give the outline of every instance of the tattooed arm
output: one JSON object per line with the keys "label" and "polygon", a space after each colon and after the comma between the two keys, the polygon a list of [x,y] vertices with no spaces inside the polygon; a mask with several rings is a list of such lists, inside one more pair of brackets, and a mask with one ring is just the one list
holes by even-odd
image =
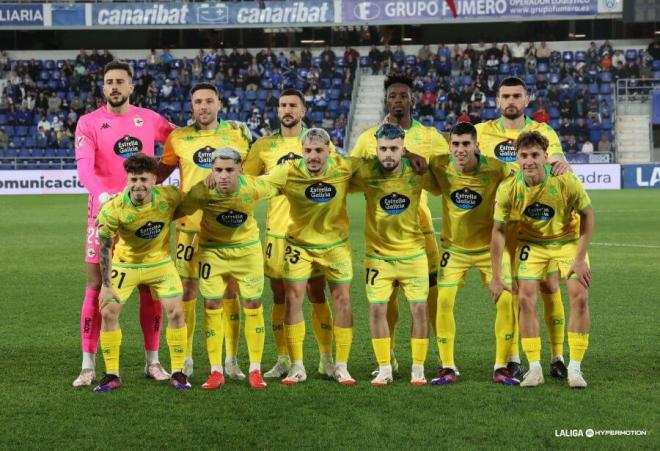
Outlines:
{"label": "tattooed arm", "polygon": [[100,255],[99,255],[102,284],[101,290],[99,296],[99,307],[101,311],[106,304],[113,302],[118,302],[119,298],[112,285],[112,253],[113,239],[103,235],[99,235],[100,245]]}

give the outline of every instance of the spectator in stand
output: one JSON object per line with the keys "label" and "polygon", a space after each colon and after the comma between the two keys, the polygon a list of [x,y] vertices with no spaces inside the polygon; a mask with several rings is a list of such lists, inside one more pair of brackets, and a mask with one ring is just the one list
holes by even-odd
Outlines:
{"label": "spectator in stand", "polygon": [[606,71],[610,71],[612,67],[612,61],[608,52],[604,52],[601,57],[600,64],[600,66],[601,70]]}
{"label": "spectator in stand", "polygon": [[184,67],[183,67],[177,76],[177,80],[181,83],[181,85],[185,87],[189,87],[190,86],[192,81],[192,77],[190,72],[188,68]]}
{"label": "spectator in stand", "polygon": [[370,50],[368,54],[369,62],[372,71],[372,75],[376,75],[380,73],[381,67],[381,52],[377,49],[376,45],[372,45]]}
{"label": "spectator in stand", "polygon": [[534,42],[530,41],[526,49],[526,59],[528,59],[532,58],[536,60],[536,54],[537,50]]}
{"label": "spectator in stand", "polygon": [[380,56],[382,70],[383,74],[387,74],[389,67],[391,67],[394,55],[390,48],[389,44],[385,44]]}
{"label": "spectator in stand", "polygon": [[495,75],[499,72],[499,68],[500,62],[494,53],[491,53],[488,58],[489,58],[486,62],[485,64],[485,68],[486,74],[491,75]]}
{"label": "spectator in stand", "polygon": [[470,118],[465,110],[461,111],[461,116],[458,116],[457,121],[458,123],[463,122],[470,122]]}
{"label": "spectator in stand", "polygon": [[76,64],[79,64],[83,66],[83,67],[87,65],[89,61],[89,56],[84,49],[81,48],[75,60]]}
{"label": "spectator in stand", "polygon": [[261,120],[259,110],[255,108],[252,112],[252,115],[247,119],[246,123],[252,132],[257,133],[259,129],[261,124]]}
{"label": "spectator in stand", "polygon": [[165,100],[169,100],[173,92],[174,88],[170,79],[166,79],[164,84],[162,86],[160,92],[160,96]]}
{"label": "spectator in stand", "polygon": [[423,74],[425,74],[430,66],[431,61],[432,53],[428,44],[422,46],[418,52],[417,59],[420,65]]}
{"label": "spectator in stand", "polygon": [[606,153],[608,152],[612,152],[612,145],[609,139],[609,137],[607,133],[602,133],[599,142],[598,140],[597,148],[598,152]]}
{"label": "spectator in stand", "polygon": [[32,115],[24,106],[20,106],[17,113],[16,114],[16,124],[19,125],[27,126],[31,124],[32,120]]}
{"label": "spectator in stand", "polygon": [[339,114],[339,115],[335,120],[333,128],[336,129],[345,129],[347,122],[345,114],[343,112]]}
{"label": "spectator in stand", "polygon": [[650,58],[652,60],[660,60],[660,35],[655,35],[654,39],[649,45],[647,48],[647,54]]}
{"label": "spectator in stand", "polygon": [[72,98],[70,107],[79,115],[83,114],[84,110],[84,104],[78,95],[76,95]]}
{"label": "spectator in stand", "polygon": [[333,128],[334,122],[332,115],[330,111],[326,111],[323,118],[322,123],[322,128],[329,130]]}
{"label": "spectator in stand", "polygon": [[30,91],[23,99],[22,104],[26,109],[27,110],[31,112],[34,110],[36,103],[36,99],[33,91]]}
{"label": "spectator in stand", "polygon": [[485,101],[485,97],[478,87],[475,87],[470,98],[471,111],[479,112],[479,116],[483,109]]}
{"label": "spectator in stand", "polygon": [[631,60],[626,64],[625,69],[625,76],[628,78],[633,78],[635,79],[640,78],[640,69],[636,62]]}
{"label": "spectator in stand", "polygon": [[357,60],[359,57],[359,52],[353,48],[349,46],[347,46],[346,48],[345,46],[344,56],[344,60],[347,60],[350,54],[351,55],[352,55],[354,60]]}
{"label": "spectator in stand", "polygon": [[563,117],[562,120],[559,130],[557,130],[559,136],[564,137],[564,138],[568,136],[573,134],[573,126],[571,125],[569,117]]}
{"label": "spectator in stand", "polygon": [[623,67],[623,63],[622,62],[618,62],[618,63],[611,71],[612,75],[612,79],[615,83],[620,79],[626,78],[627,74],[626,68]]}
{"label": "spectator in stand", "polygon": [[328,99],[327,95],[323,89],[319,89],[317,93],[314,95],[313,100],[313,104],[316,110],[318,110],[325,111],[327,107],[327,103]]}
{"label": "spectator in stand", "polygon": [[326,55],[329,56],[330,61],[334,64],[336,59],[336,55],[329,45],[328,45],[320,55],[321,59],[323,60]]}
{"label": "spectator in stand", "polygon": [[6,50],[0,50],[0,75],[5,71],[9,70],[10,65],[10,61],[8,56]]}
{"label": "spectator in stand", "polygon": [[584,98],[579,98],[575,100],[573,115],[583,119],[586,118],[588,111],[588,106]]}
{"label": "spectator in stand", "polygon": [[300,59],[300,63],[301,67],[307,69],[311,68],[312,61],[313,57],[309,47],[305,47],[301,52]]}
{"label": "spectator in stand", "polygon": [[511,62],[515,64],[519,64],[521,65],[525,63],[526,49],[520,40],[512,46],[511,51],[511,55],[512,57]]}
{"label": "spectator in stand", "polygon": [[551,52],[550,48],[547,45],[545,41],[542,41],[539,48],[537,49],[536,54],[536,58],[539,63],[549,64],[550,60]]}
{"label": "spectator in stand", "polygon": [[576,136],[570,135],[566,138],[566,140],[564,144],[564,152],[566,153],[575,154],[579,152],[578,144],[575,137]]}
{"label": "spectator in stand", "polygon": [[599,51],[599,56],[602,58],[607,53],[610,57],[614,54],[613,49],[610,43],[609,44],[609,40],[605,40],[603,44],[600,47],[598,51]]}
{"label": "spectator in stand", "polygon": [[5,94],[1,94],[3,95],[0,95],[0,113],[4,113],[9,109],[10,103],[9,99]]}
{"label": "spectator in stand", "polygon": [[420,113],[424,115],[433,115],[436,101],[436,95],[429,89],[424,91],[421,97],[421,104]]}
{"label": "spectator in stand", "polygon": [[583,144],[581,150],[582,153],[587,154],[593,154],[594,150],[594,147],[590,140],[586,140]]}
{"label": "spectator in stand", "polygon": [[544,106],[542,102],[540,102],[538,108],[534,112],[532,115],[532,119],[536,121],[536,122],[549,123],[550,119],[550,117]]}
{"label": "spectator in stand", "polygon": [[485,54],[488,49],[483,40],[481,40],[474,49],[473,60],[478,61],[481,59],[485,59]]}
{"label": "spectator in stand", "polygon": [[45,130],[44,131],[43,127],[38,127],[37,136],[36,134],[35,140],[35,144],[37,148],[43,148],[47,147],[48,143],[48,137]]}
{"label": "spectator in stand", "polygon": [[261,78],[257,72],[255,70],[251,69],[250,71],[249,69],[246,79],[246,91],[257,91],[261,82]]}
{"label": "spectator in stand", "polygon": [[504,44],[502,47],[501,51],[501,55],[500,59],[501,63],[510,63],[512,58],[511,51],[508,45]]}
{"label": "spectator in stand", "polygon": [[325,53],[321,60],[319,66],[321,78],[332,78],[335,70],[335,64],[331,59],[329,54]]}
{"label": "spectator in stand", "polygon": [[493,42],[490,48],[485,51],[485,60],[486,60],[490,59],[491,55],[495,55],[495,59],[500,60],[502,56],[502,51],[498,48],[497,43]]}
{"label": "spectator in stand", "polygon": [[164,48],[162,53],[160,57],[160,63],[162,70],[166,73],[164,74],[169,74],[174,59],[170,52],[169,48]]}
{"label": "spectator in stand", "polygon": [[587,66],[591,67],[600,63],[600,57],[596,43],[592,40],[586,54],[586,58],[585,58]]}
{"label": "spectator in stand", "polygon": [[573,131],[573,133],[579,142],[583,142],[589,139],[590,135],[590,131],[583,118],[579,117]]}
{"label": "spectator in stand", "polygon": [[149,54],[147,57],[147,64],[150,68],[154,69],[158,66],[159,62],[159,58],[158,57],[155,49],[151,49]]}
{"label": "spectator in stand", "polygon": [[393,61],[397,63],[398,64],[403,64],[405,60],[405,53],[401,45],[398,45],[395,50],[393,56]]}
{"label": "spectator in stand", "polygon": [[251,63],[253,58],[252,54],[251,54],[246,47],[242,51],[240,56],[238,69],[247,69]]}
{"label": "spectator in stand", "polygon": [[203,66],[201,61],[199,57],[197,57],[192,61],[191,71],[193,78],[200,78],[202,74],[203,70]]}
{"label": "spectator in stand", "polygon": [[640,74],[640,78],[643,79],[647,79],[651,78],[651,66],[648,59],[646,58],[642,58],[641,57],[639,66]]}
{"label": "spectator in stand", "polygon": [[625,65],[626,60],[624,55],[622,51],[620,50],[616,50],[612,56],[612,65],[616,67],[618,62],[621,62],[622,65]]}
{"label": "spectator in stand", "polygon": [[0,127],[0,148],[6,151],[8,150],[9,144],[9,138],[5,131],[3,127]]}

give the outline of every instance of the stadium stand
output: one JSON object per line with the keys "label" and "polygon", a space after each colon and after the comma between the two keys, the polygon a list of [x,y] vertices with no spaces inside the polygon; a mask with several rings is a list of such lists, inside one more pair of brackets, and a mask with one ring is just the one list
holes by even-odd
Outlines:
{"label": "stadium stand", "polygon": [[[495,90],[502,77],[517,75],[528,84],[531,102],[526,114],[536,120],[549,123],[558,133],[568,154],[613,151],[614,87],[618,79],[660,79],[660,59],[652,49],[630,48],[615,49],[606,41],[599,46],[593,42],[583,50],[553,50],[545,43],[515,44],[438,45],[435,52],[426,44],[415,54],[408,53],[401,47],[373,46],[364,57],[351,47],[338,56],[329,46],[315,56],[309,49],[275,52],[271,49],[253,50],[212,50],[175,58],[168,49],[144,51],[145,59],[129,59],[135,73],[134,104],[154,109],[179,125],[185,125],[189,118],[189,88],[199,81],[213,82],[223,94],[222,118],[246,121],[256,137],[270,133],[278,127],[275,110],[279,93],[286,87],[294,87],[304,92],[308,107],[307,124],[327,128],[336,146],[343,147],[357,68],[373,73],[406,73],[414,78],[417,98],[414,115],[423,123],[447,132],[461,117],[475,123],[497,117]],[[47,59],[11,60],[5,51],[0,51],[0,169],[67,169],[75,167],[72,141],[77,117],[102,105],[102,66],[114,57],[107,50],[102,52],[81,50],[75,59]]]}

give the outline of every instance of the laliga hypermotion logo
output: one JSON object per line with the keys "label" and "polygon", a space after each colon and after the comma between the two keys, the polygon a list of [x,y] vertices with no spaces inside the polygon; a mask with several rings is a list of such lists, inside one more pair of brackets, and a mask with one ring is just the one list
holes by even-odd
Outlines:
{"label": "laliga hypermotion logo", "polygon": [[[355,7],[354,12],[355,16],[362,20],[368,21],[373,20],[379,17],[380,13],[380,6],[376,2],[366,1],[358,3]],[[451,10],[454,17],[457,17],[457,11],[456,6],[454,0],[445,0]]]}

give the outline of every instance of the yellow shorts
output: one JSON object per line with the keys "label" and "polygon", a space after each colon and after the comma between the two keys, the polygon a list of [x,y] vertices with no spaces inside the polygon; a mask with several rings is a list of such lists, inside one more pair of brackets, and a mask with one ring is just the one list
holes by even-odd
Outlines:
{"label": "yellow shorts", "polygon": [[366,288],[366,295],[369,303],[378,304],[388,303],[396,284],[401,287],[406,298],[411,303],[421,303],[427,301],[429,289],[429,282],[427,256],[423,253],[414,257],[399,259],[392,259],[378,258],[367,256],[364,263]]}
{"label": "yellow shorts", "polygon": [[154,299],[163,299],[176,297],[182,295],[182,286],[181,281],[174,264],[170,259],[159,263],[140,265],[134,265],[112,262],[112,280],[113,286],[119,297],[119,302],[124,304],[131,295],[136,287],[140,285],[148,286],[152,293]]}
{"label": "yellow shorts", "polygon": [[[558,272],[561,279],[566,279],[568,272],[574,261],[578,246],[578,240],[569,243],[547,245],[535,243],[523,242],[519,242],[516,250],[514,268],[514,278],[521,280],[544,280],[548,274]],[[589,266],[589,258],[587,254],[585,261]],[[577,278],[573,274],[570,278]]]}
{"label": "yellow shorts", "polygon": [[176,256],[175,260],[176,268],[181,278],[188,279],[198,279],[199,259],[198,245],[199,243],[199,233],[177,230],[177,235]]}
{"label": "yellow shorts", "polygon": [[350,283],[353,277],[351,248],[348,242],[329,248],[317,249],[312,249],[304,248],[286,241],[283,266],[284,274],[283,280],[291,282],[299,281],[303,281],[320,276],[325,276],[328,283]]}
{"label": "yellow shorts", "polygon": [[[439,263],[440,268],[438,274],[438,286],[443,287],[449,287],[456,286],[463,287],[465,284],[465,275],[470,268],[475,268],[479,270],[484,287],[487,287],[492,278],[492,270],[491,255],[489,251],[474,253],[464,253],[446,248],[442,248]],[[511,285],[511,266],[509,253],[505,251],[502,258],[502,268],[501,272],[505,283]]]}
{"label": "yellow shorts", "polygon": [[258,240],[255,243],[240,247],[202,247],[200,254],[199,272],[200,278],[199,288],[202,295],[205,299],[223,299],[229,277],[235,281],[240,295],[245,300],[256,300],[261,298],[264,285],[263,258],[261,244]]}
{"label": "yellow shorts", "polygon": [[[282,280],[284,277],[285,252],[287,245],[286,239],[269,235],[267,235],[265,240],[264,259],[264,272],[266,276],[273,280]],[[314,268],[311,278],[314,278],[322,275],[317,268]]]}

